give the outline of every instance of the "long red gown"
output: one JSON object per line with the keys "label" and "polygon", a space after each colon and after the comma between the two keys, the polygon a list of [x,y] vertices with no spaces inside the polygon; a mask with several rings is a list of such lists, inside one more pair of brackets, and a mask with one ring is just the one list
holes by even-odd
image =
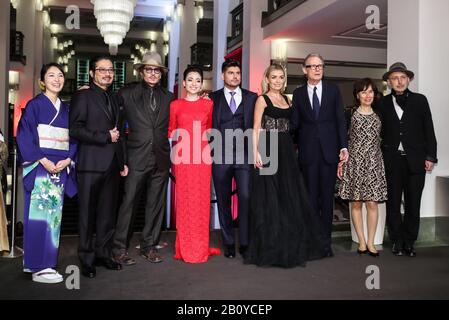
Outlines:
{"label": "long red gown", "polygon": [[213,102],[205,99],[200,99],[194,102],[183,99],[172,101],[170,108],[169,137],[171,137],[176,129],[181,130],[180,136],[172,151],[173,173],[175,180],[176,232],[175,259],[182,260],[188,263],[202,263],[207,262],[209,255],[220,255],[219,249],[209,247],[210,222],[210,194],[212,163],[208,141],[202,138],[206,131],[210,129],[212,125]]}

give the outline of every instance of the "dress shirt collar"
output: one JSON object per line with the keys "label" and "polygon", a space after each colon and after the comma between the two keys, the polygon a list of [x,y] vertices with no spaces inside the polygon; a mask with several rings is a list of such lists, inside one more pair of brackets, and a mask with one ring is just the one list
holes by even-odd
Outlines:
{"label": "dress shirt collar", "polygon": [[[240,87],[237,87],[233,92],[237,93],[236,94],[235,96],[242,96],[242,91]],[[225,95],[230,97],[231,95],[232,90],[228,89],[230,88],[224,87],[224,91]]]}

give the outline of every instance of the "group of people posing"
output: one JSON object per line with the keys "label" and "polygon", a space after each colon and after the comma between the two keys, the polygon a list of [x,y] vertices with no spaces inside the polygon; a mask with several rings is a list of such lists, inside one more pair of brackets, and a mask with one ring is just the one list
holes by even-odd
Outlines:
{"label": "group of people posing", "polygon": [[[410,91],[407,87],[415,75],[401,63],[394,64],[384,76],[393,93],[380,99],[375,83],[370,79],[358,80],[354,86],[355,106],[345,111],[338,86],[323,79],[325,64],[320,54],[310,54],[304,61],[303,69],[308,84],[295,90],[292,101],[285,95],[286,75],[284,68],[276,64],[270,65],[264,73],[261,96],[241,88],[241,67],[238,61],[226,60],[221,68],[224,88],[205,96],[203,92],[203,71],[197,66],[188,67],[183,74],[185,98],[175,100],[173,94],[160,85],[162,76],[168,71],[157,53],[149,53],[134,67],[140,74],[142,82],[127,85],[116,94],[109,89],[114,79],[113,61],[108,57],[97,57],[90,62],[91,84],[75,93],[69,107],[57,97],[64,86],[64,72],[59,65],[52,63],[44,66],[41,73],[43,92],[28,103],[20,122],[17,135],[25,192],[24,271],[32,273],[33,281],[49,283],[62,282],[62,277],[56,270],[64,194],[71,196],[78,192],[79,206],[79,256],[82,275],[94,279],[97,265],[116,271],[136,263],[129,250],[136,208],[142,192],[146,192],[145,224],[140,241],[140,255],[151,263],[161,263],[164,258],[159,252],[169,244],[160,241],[162,224],[166,206],[168,181],[171,169],[175,185],[176,237],[174,258],[189,263],[202,263],[222,251],[209,245],[211,186],[212,179],[217,200],[224,256],[231,259],[236,257],[236,245],[246,264],[287,267],[302,266],[309,260],[332,257],[331,237],[336,176],[342,180],[339,192],[342,198],[351,201],[353,220],[359,239],[358,254],[379,255],[374,245],[379,202],[387,201],[387,221],[394,254],[415,256],[414,243],[418,237],[420,203],[426,171],[431,171],[436,161],[436,142],[429,105],[424,96]],[[231,202],[234,180],[237,187],[238,207],[238,242],[233,225]],[[368,208],[368,239],[364,237],[361,211],[363,202]],[[215,148],[213,130],[223,137],[231,130],[233,139],[220,139],[220,148]],[[117,208],[120,177],[125,177],[123,200]],[[401,216],[401,200],[405,193],[405,218]],[[276,172],[266,173],[275,159]]]}

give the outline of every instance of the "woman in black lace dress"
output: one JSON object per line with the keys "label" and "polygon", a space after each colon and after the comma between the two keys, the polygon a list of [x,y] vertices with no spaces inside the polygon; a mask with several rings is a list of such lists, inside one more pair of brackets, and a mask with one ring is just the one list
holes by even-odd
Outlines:
{"label": "woman in black lace dress", "polygon": [[325,247],[319,222],[313,218],[312,210],[304,182],[300,172],[291,136],[289,132],[290,120],[292,112],[288,98],[282,94],[285,87],[285,73],[283,67],[279,65],[271,65],[265,72],[263,87],[264,94],[258,98],[255,109],[253,143],[254,159],[256,170],[253,183],[250,245],[245,259],[245,263],[261,266],[278,266],[287,268],[298,266],[305,266],[307,260],[317,259],[325,256]]}

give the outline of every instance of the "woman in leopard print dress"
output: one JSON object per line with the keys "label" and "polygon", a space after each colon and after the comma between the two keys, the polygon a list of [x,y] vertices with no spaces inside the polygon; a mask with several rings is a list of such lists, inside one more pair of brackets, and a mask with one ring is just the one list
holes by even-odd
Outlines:
{"label": "woman in leopard print dress", "polygon": [[[387,200],[387,189],[384,165],[380,144],[381,120],[378,114],[372,109],[378,93],[375,83],[369,78],[357,81],[354,85],[354,97],[357,103],[355,108],[350,111],[349,134],[349,161],[345,163],[340,163],[338,175],[341,180],[340,189],[340,197],[351,202],[352,219],[356,230],[359,241],[358,254],[367,253],[374,257],[379,255],[374,246],[374,240],[378,219],[378,203]],[[368,239],[365,239],[363,229],[362,208],[364,202],[367,210],[367,219]]]}

